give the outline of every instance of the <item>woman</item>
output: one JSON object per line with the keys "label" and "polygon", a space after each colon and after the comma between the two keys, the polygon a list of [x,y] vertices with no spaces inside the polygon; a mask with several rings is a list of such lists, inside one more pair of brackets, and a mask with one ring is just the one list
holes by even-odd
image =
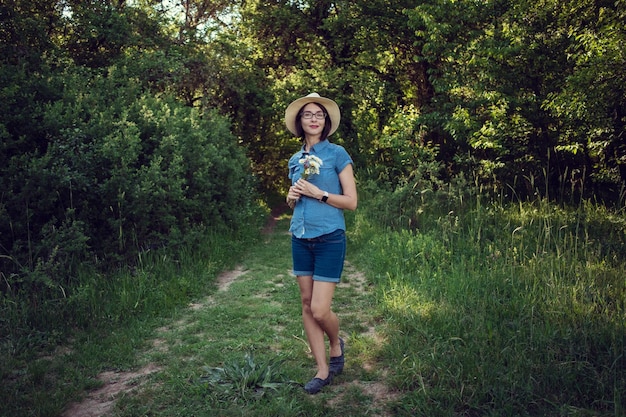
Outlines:
{"label": "woman", "polygon": [[[289,159],[289,177],[292,183],[287,196],[287,202],[294,210],[291,222],[293,271],[297,278],[301,296],[303,324],[310,348],[317,365],[317,373],[304,387],[308,393],[315,394],[332,382],[333,376],[342,372],[344,365],[344,342],[339,336],[339,321],[331,306],[334,293],[342,272],[346,248],[344,209],[355,210],[357,206],[357,193],[353,170],[353,161],[343,147],[329,142],[326,138],[336,131],[340,121],[340,110],[334,101],[313,93],[292,102],[286,109],[285,122],[288,129],[302,140],[302,148]],[[325,335],[329,338],[330,364],[327,360]]]}

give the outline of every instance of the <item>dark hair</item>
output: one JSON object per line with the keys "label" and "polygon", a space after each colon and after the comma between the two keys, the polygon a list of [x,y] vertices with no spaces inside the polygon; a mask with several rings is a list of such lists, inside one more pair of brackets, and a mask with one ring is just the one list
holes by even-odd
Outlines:
{"label": "dark hair", "polygon": [[310,102],[302,106],[298,112],[296,116],[295,125],[297,136],[303,139],[305,137],[301,122],[301,117],[302,111],[306,105],[313,103],[321,108],[325,115],[325,125],[322,131],[320,140],[322,141],[327,139],[329,133],[332,127],[332,122],[328,114],[328,112],[324,106],[316,102]]}

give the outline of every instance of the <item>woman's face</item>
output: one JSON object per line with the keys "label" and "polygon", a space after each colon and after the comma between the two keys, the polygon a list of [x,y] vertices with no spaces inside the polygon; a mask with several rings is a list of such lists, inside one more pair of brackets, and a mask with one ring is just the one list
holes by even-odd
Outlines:
{"label": "woman's face", "polygon": [[[317,117],[320,113],[324,113],[323,109],[314,103],[308,103],[302,110],[302,114],[300,118],[303,130],[307,136],[320,136],[325,126],[325,116]],[[313,117],[309,118],[305,118],[305,114],[313,114]]]}

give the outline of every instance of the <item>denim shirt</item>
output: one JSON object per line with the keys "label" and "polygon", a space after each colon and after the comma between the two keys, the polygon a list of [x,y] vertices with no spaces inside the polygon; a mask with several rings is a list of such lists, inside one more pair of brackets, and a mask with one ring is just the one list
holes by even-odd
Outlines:
{"label": "denim shirt", "polygon": [[[310,197],[302,196],[295,205],[289,231],[297,238],[312,238],[333,232],[338,229],[345,230],[345,221],[342,209],[337,208]],[[321,189],[332,194],[342,194],[342,189],[339,179],[339,174],[348,165],[353,163],[352,159],[343,147],[325,140],[316,144],[310,149],[309,154],[319,157],[322,161],[319,174],[310,175],[307,180]],[[304,147],[292,156],[288,162],[289,176],[293,184],[299,180],[305,167],[298,162],[305,154]]]}

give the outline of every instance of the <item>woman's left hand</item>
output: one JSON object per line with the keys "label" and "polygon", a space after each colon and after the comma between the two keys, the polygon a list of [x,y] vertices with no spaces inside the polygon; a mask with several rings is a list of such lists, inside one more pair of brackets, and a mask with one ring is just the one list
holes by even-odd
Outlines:
{"label": "woman's left hand", "polygon": [[301,178],[294,185],[295,191],[302,195],[314,198],[318,198],[319,195],[323,193],[318,187],[311,183]]}

